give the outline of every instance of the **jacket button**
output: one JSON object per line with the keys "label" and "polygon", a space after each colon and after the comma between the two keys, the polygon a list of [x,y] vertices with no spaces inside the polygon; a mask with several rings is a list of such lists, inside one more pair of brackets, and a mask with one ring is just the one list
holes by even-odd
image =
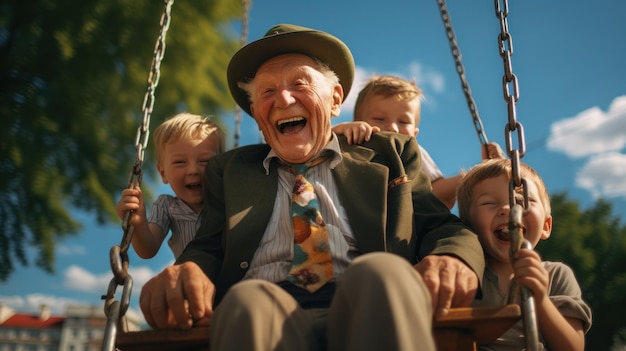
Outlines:
{"label": "jacket button", "polygon": [[240,268],[243,269],[247,269],[249,265],[250,264],[246,261],[242,261],[240,264]]}

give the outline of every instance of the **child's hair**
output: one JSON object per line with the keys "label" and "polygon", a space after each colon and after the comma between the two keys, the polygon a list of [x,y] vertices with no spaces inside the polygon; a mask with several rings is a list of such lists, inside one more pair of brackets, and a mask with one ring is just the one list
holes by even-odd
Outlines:
{"label": "child's hair", "polygon": [[224,152],[225,146],[225,138],[221,128],[208,117],[187,113],[179,113],[168,119],[161,124],[155,129],[153,137],[156,149],[157,160],[159,160],[165,149],[166,145],[180,140],[184,138],[203,140],[209,137],[213,137],[217,142],[217,147],[216,154],[220,154]]}
{"label": "child's hair", "polygon": [[[457,201],[459,213],[459,217],[471,226],[471,219],[469,215],[474,189],[477,184],[482,181],[491,178],[497,177],[504,174],[511,180],[511,161],[504,158],[488,159],[477,165],[464,175],[463,179],[457,191]],[[540,199],[547,215],[551,214],[549,195],[545,184],[537,172],[531,167],[521,162],[520,167],[520,176],[533,182],[536,186],[538,190]]]}
{"label": "child's hair", "polygon": [[408,100],[410,101],[416,98],[423,99],[423,94],[420,88],[417,87],[416,83],[396,76],[388,75],[378,75],[372,77],[361,90],[358,95],[355,105],[354,120],[360,120],[362,104],[367,97],[371,95],[380,95],[386,97],[396,96],[399,101]]}

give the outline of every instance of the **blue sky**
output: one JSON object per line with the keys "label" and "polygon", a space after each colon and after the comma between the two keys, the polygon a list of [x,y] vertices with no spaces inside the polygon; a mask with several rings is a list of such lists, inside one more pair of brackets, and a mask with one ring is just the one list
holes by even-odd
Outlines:
{"label": "blue sky", "polygon": [[[527,1],[510,1],[508,22],[513,44],[512,67],[520,85],[516,119],[524,126],[527,154],[521,159],[539,171],[551,193],[565,191],[585,209],[601,197],[614,203],[614,212],[626,222],[626,67],[626,23],[623,19],[626,3],[621,0]],[[426,95],[418,140],[430,153],[445,175],[449,176],[480,162],[480,146],[454,64],[436,0],[424,1],[395,0],[354,2],[330,0],[304,1],[252,0],[249,34],[251,40],[261,37],[271,26],[280,23],[291,23],[327,31],[341,38],[352,50],[357,66],[357,76],[354,87],[335,123],[351,120],[354,99],[364,80],[372,74],[393,74],[415,79]],[[105,293],[112,275],[109,265],[109,249],[120,242],[122,231],[119,223],[103,226],[94,225],[93,216],[87,213],[76,213],[84,221],[84,230],[80,236],[57,243],[56,275],[48,275],[38,269],[20,267],[7,282],[0,284],[0,301],[19,311],[36,311],[41,302],[51,305],[53,313],[63,313],[67,304],[103,305],[100,296]],[[498,52],[497,39],[500,29],[492,1],[449,0],[447,4],[461,52],[466,74],[489,140],[504,146],[507,111],[502,88],[503,64]],[[130,251],[130,270],[135,282],[130,313],[138,313],[138,294],[144,282],[172,262],[172,255],[166,244],[155,258],[143,261]],[[261,138],[251,117],[243,116],[240,144],[257,143]],[[233,115],[223,115],[225,125],[233,135]],[[168,187],[155,185],[155,192],[171,192]],[[168,56],[177,54],[166,50],[164,66]],[[176,31],[176,22],[169,28]]]}

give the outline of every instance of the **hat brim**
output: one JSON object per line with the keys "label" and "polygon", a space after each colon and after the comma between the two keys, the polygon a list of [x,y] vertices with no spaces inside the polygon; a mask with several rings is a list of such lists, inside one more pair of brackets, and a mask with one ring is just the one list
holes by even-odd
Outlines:
{"label": "hat brim", "polygon": [[314,30],[304,30],[302,31],[286,32],[264,37],[248,44],[235,53],[228,66],[227,73],[227,78],[230,91],[237,104],[251,116],[250,101],[246,92],[238,87],[238,82],[251,80],[261,65],[269,59],[283,54],[298,53],[314,57],[327,64],[337,74],[344,93],[344,101],[350,90],[354,77],[354,61],[351,53],[347,46],[339,39],[325,32]]}

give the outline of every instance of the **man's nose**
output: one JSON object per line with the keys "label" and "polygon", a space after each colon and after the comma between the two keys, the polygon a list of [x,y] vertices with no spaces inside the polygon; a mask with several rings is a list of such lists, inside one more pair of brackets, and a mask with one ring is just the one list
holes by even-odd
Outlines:
{"label": "man's nose", "polygon": [[277,100],[276,105],[279,107],[286,107],[292,104],[295,100],[290,90],[286,88],[282,89],[281,89],[277,95]]}

